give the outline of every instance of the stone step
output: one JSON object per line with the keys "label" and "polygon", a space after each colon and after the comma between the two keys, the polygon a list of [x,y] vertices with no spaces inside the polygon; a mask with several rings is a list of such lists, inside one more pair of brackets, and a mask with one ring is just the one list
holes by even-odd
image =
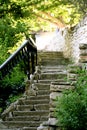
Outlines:
{"label": "stone step", "polygon": [[[19,105],[30,105],[30,108],[32,108],[32,105],[37,104],[48,104],[49,102],[49,95],[47,94],[47,95],[44,93],[42,92],[45,90],[39,90],[36,96],[29,96],[31,97],[27,96],[26,98],[20,99],[19,100]],[[50,91],[46,90],[45,89],[46,93],[49,93],[49,92]],[[43,93],[44,95],[40,95]],[[41,98],[39,97],[41,96]],[[43,97],[44,97],[44,98],[43,99]],[[46,99],[46,97],[47,97],[47,98]]]}
{"label": "stone step", "polygon": [[37,127],[23,127],[22,130],[37,130]]}
{"label": "stone step", "polygon": [[44,79],[42,80],[47,79],[52,79],[50,80],[54,79],[57,80],[55,79],[59,79],[66,78],[67,77],[67,73],[65,72],[60,72],[58,73],[42,73],[40,79],[40,80]]}
{"label": "stone step", "polygon": [[38,58],[42,58],[45,57],[43,58],[50,57],[48,58],[57,57],[63,57],[63,52],[60,51],[60,52],[53,51],[55,52],[51,51],[53,52],[49,51],[38,51]]}
{"label": "stone step", "polygon": [[[45,84],[43,83],[50,84],[52,80],[53,79],[43,79],[45,80],[41,79],[37,81],[39,82],[37,83]],[[53,81],[56,81],[54,78]]]}
{"label": "stone step", "polygon": [[0,130],[19,130],[16,128],[12,129],[14,128],[11,129],[9,128],[5,125],[4,125],[2,120],[0,118]]}
{"label": "stone step", "polygon": [[52,65],[47,66],[41,65],[41,67],[40,65],[41,69],[62,69],[63,68],[64,69],[68,67],[65,65],[56,65],[52,66]]}
{"label": "stone step", "polygon": [[34,96],[27,96],[28,101],[29,99],[32,100],[40,100],[45,99],[43,100],[48,99],[49,101],[49,95],[38,95]]}
{"label": "stone step", "polygon": [[[47,56],[42,58],[41,57],[41,62],[46,61],[47,61],[49,62],[47,63],[52,62],[53,59],[54,64],[56,60],[58,62],[56,63],[67,60],[69,59],[62,57],[56,57],[50,56],[52,57]],[[56,65],[55,63],[54,65]],[[59,63],[58,65],[60,65]]]}
{"label": "stone step", "polygon": [[8,128],[21,128],[26,126],[27,127],[38,127],[41,123],[41,121],[4,121],[3,124],[5,124],[5,125],[10,127]]}
{"label": "stone step", "polygon": [[44,83],[48,84],[52,82],[62,82],[66,80],[66,77],[62,79],[49,79],[39,80],[38,82],[40,83]]}
{"label": "stone step", "polygon": [[8,117],[7,116],[6,121],[40,121],[40,116],[38,115],[36,116],[20,116],[12,117]]}
{"label": "stone step", "polygon": [[54,72],[52,73],[59,72],[67,72],[67,66],[65,65],[60,65],[56,66],[41,66],[41,73],[45,73]]}
{"label": "stone step", "polygon": [[0,128],[0,130],[20,130],[17,128],[13,128],[15,129],[11,128],[12,129],[8,128]]}
{"label": "stone step", "polygon": [[49,110],[49,103],[47,104],[40,104],[34,105],[34,109],[38,111],[43,110]]}
{"label": "stone step", "polygon": [[38,62],[42,65],[66,65],[70,62],[69,61],[68,59],[60,58],[55,58],[51,59],[53,58],[49,59],[50,58],[46,59],[45,58],[43,59],[40,60],[42,61]]}
{"label": "stone step", "polygon": [[53,85],[66,85],[64,86],[69,85],[72,83],[66,80],[63,80],[61,81],[56,82],[58,81],[54,82],[50,83]]}
{"label": "stone step", "polygon": [[49,95],[50,93],[50,91],[48,90],[38,90],[37,95]]}
{"label": "stone step", "polygon": [[47,51],[49,52],[38,52],[38,60],[41,65],[62,65],[65,64],[63,65],[67,64],[66,65],[70,62],[69,61],[67,58],[64,58],[63,53],[64,52],[51,52]]}
{"label": "stone step", "polygon": [[49,110],[49,104],[37,104],[35,105],[21,105],[17,106],[17,110],[22,111],[26,111],[39,110]]}
{"label": "stone step", "polygon": [[44,84],[39,83],[35,83],[35,86],[37,86],[38,90],[50,90],[50,84],[48,84],[44,83]]}
{"label": "stone step", "polygon": [[21,128],[12,128],[0,129],[1,130],[37,130],[37,127],[25,127]]}
{"label": "stone step", "polygon": [[36,115],[38,116],[20,116],[12,117],[8,117],[7,116],[6,121],[44,121],[48,120],[48,116],[42,116]]}
{"label": "stone step", "polygon": [[42,100],[41,99],[37,100],[32,100],[28,99],[24,101],[23,100],[23,105],[29,105],[42,104],[48,104],[49,102],[49,100],[48,99]]}
{"label": "stone step", "polygon": [[19,111],[23,111],[24,110],[25,111],[29,111],[33,110],[33,105],[17,105],[17,110]]}
{"label": "stone step", "polygon": [[16,116],[26,116],[24,115],[31,116],[38,116],[36,115],[43,116],[48,116],[49,112],[50,111],[44,110],[42,111],[13,111],[13,115]]}

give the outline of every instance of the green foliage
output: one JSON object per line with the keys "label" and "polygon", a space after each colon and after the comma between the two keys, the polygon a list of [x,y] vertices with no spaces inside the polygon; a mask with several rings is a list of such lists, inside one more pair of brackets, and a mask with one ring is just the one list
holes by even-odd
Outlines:
{"label": "green foliage", "polygon": [[[18,19],[24,20],[24,22],[25,24],[27,20],[30,22],[27,22],[27,26],[31,28],[29,29],[35,31],[34,28],[38,28],[35,30],[45,29],[49,28],[49,26],[50,22],[54,21],[54,23],[56,22],[55,20],[56,17],[59,21],[61,19],[61,17],[65,24],[74,25],[75,25],[82,16],[86,13],[87,9],[87,4],[86,0],[62,0],[64,1],[60,0],[42,0],[22,0],[24,1],[18,0],[9,0],[3,1],[1,0],[0,5],[1,6],[0,11],[0,18],[4,18],[4,20],[6,16],[10,18],[11,20],[13,19],[17,21]],[[50,21],[50,17],[49,17],[46,15],[45,14],[43,18],[43,13],[41,12],[45,12],[51,15],[54,19]],[[38,25],[38,23],[40,23],[39,26]],[[47,23],[47,25],[44,24]]]}
{"label": "green foliage", "polygon": [[0,82],[0,106],[2,109],[3,110],[12,102],[16,100],[20,95],[21,94],[23,94],[25,89],[24,78],[26,78],[26,77],[23,70],[19,69],[22,67],[19,67],[19,64],[18,66],[14,68],[13,72],[9,75],[8,75],[1,81]]}
{"label": "green foliage", "polygon": [[[64,21],[63,22],[66,24],[70,25],[74,25],[79,21],[80,17],[84,15],[83,11],[79,11],[79,9],[86,10],[87,2],[84,0],[80,1],[82,0],[62,0],[58,1],[52,0],[46,1],[48,0],[28,0],[30,1],[25,0],[21,1],[22,0],[4,0],[6,1],[0,0],[0,45],[6,45],[6,53],[9,48],[7,47],[11,47],[11,50],[14,45],[24,37],[25,39],[25,34],[29,34],[31,31],[44,30],[49,30],[50,26],[49,27],[50,22],[54,24],[56,23],[57,24],[58,20]],[[55,21],[55,17],[57,20],[57,21]],[[20,37],[20,33],[21,35],[23,37]],[[47,13],[48,15],[44,14]],[[83,5],[83,9],[82,7]],[[85,10],[84,12],[86,12]]]}
{"label": "green foliage", "polygon": [[27,36],[28,31],[26,30],[28,30],[26,25],[23,21],[19,20],[15,21],[16,20],[10,20],[10,18],[7,18],[3,19],[3,17],[0,21],[0,64],[4,62],[2,61],[5,61],[9,56],[11,54],[19,47],[26,38],[25,33]]}
{"label": "green foliage", "polygon": [[62,96],[57,98],[56,103],[56,107],[55,114],[58,120],[58,125],[60,124],[64,129],[65,130],[87,130],[87,71],[85,70],[79,70],[78,73],[78,77],[77,81],[75,85],[75,89],[71,90],[68,90],[64,92]]}
{"label": "green foliage", "polygon": [[[23,69],[22,71],[19,65],[13,69],[12,73],[6,76],[3,80],[3,83],[2,80],[0,86],[3,87],[1,86],[5,87],[8,87],[9,86],[13,88],[14,88],[22,84],[23,80],[24,82],[25,75],[23,71]],[[10,79],[10,80],[9,81],[9,79]]]}
{"label": "green foliage", "polygon": [[[87,10],[87,1],[83,0],[40,0],[0,0],[0,64],[2,64],[22,43],[29,35],[29,33],[34,32],[39,30],[43,30],[46,31],[50,30],[50,25],[53,24],[58,25],[58,23],[59,21],[67,25],[73,25],[77,24],[80,18],[84,15]],[[24,75],[25,74],[21,73],[21,70],[17,70],[17,67],[15,71],[9,79],[8,75],[0,84],[0,87],[4,89],[8,88],[9,90],[9,95],[12,91],[10,93],[10,88],[15,88],[15,89],[20,87],[23,80]],[[0,98],[4,100],[4,95],[3,98]],[[2,100],[0,101],[1,103],[2,101]],[[15,74],[16,72],[16,76]]]}

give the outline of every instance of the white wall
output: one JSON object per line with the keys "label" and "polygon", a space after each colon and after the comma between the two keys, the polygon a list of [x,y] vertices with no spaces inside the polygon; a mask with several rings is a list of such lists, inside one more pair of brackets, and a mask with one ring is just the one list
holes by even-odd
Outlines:
{"label": "white wall", "polygon": [[65,40],[61,33],[61,29],[60,31],[56,30],[53,32],[44,32],[36,35],[36,42],[37,48],[38,50],[49,51],[63,51],[64,46],[65,42]]}

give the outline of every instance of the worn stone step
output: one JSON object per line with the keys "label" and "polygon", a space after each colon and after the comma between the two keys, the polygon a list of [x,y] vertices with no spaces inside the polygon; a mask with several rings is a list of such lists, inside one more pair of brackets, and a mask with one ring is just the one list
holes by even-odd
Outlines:
{"label": "worn stone step", "polygon": [[70,85],[72,83],[66,80],[61,80],[59,81],[51,82],[51,84],[56,85]]}
{"label": "worn stone step", "polygon": [[41,70],[47,69],[51,69],[55,70],[56,69],[64,69],[68,67],[65,65],[57,65],[51,66],[53,65],[46,66],[42,65],[40,66]]}
{"label": "worn stone step", "polygon": [[36,104],[38,105],[34,105],[34,109],[38,111],[43,110],[49,110],[49,104]]}
{"label": "worn stone step", "polygon": [[22,130],[37,130],[37,127],[23,127]]}
{"label": "worn stone step", "polygon": [[5,129],[1,128],[0,130],[20,130],[17,128],[18,129],[12,128],[13,129],[7,128]]}
{"label": "worn stone step", "polygon": [[51,72],[49,73],[62,72],[66,72],[67,70],[67,66],[65,65],[58,65],[56,66],[41,66],[41,73],[48,73]]}
{"label": "worn stone step", "polygon": [[20,116],[12,117],[8,117],[7,116],[6,121],[46,121],[48,118],[48,116],[42,116],[36,115],[38,116]]}
{"label": "worn stone step", "polygon": [[48,116],[49,111],[48,110],[44,110],[42,111],[13,111],[13,115],[16,116],[26,116],[24,115],[31,116],[38,116],[36,115],[43,116]]}
{"label": "worn stone step", "polygon": [[[43,83],[50,84],[52,80],[53,79],[43,79],[45,80],[41,79],[37,81],[39,82],[37,83],[45,84]],[[53,81],[56,81],[54,78]]]}
{"label": "worn stone step", "polygon": [[11,128],[0,128],[0,130],[20,130],[17,128],[13,128],[15,129]]}
{"label": "worn stone step", "polygon": [[49,95],[50,93],[50,91],[46,90],[38,90],[37,95]]}
{"label": "worn stone step", "polygon": [[48,84],[52,82],[60,82],[61,80],[61,82],[67,79],[66,78],[66,77],[62,79],[47,79],[37,81],[40,83],[44,83]]}
{"label": "worn stone step", "polygon": [[16,128],[12,129],[8,128],[5,124],[4,125],[2,119],[0,119],[0,130],[19,130]]}
{"label": "worn stone step", "polygon": [[4,121],[3,124],[5,124],[5,125],[10,127],[8,128],[21,128],[26,126],[27,127],[38,127],[41,123],[41,121]]}
{"label": "worn stone step", "polygon": [[39,63],[42,65],[66,65],[70,62],[69,61],[68,59],[60,58],[55,58],[51,59],[53,58],[49,59],[50,58],[46,59],[42,59]]}
{"label": "worn stone step", "polygon": [[17,105],[17,110],[19,111],[23,111],[24,110],[25,111],[29,111],[33,110],[33,105]]}
{"label": "worn stone step", "polygon": [[39,115],[35,116],[29,116],[25,115],[27,116],[21,116],[9,117],[6,118],[6,121],[40,121],[40,116]]}
{"label": "worn stone step", "polygon": [[48,96],[50,95],[38,95],[34,96],[27,96],[28,101],[29,99],[32,100],[40,100],[45,99],[43,100],[48,99],[48,101],[50,97]]}
{"label": "worn stone step", "polygon": [[42,104],[48,104],[49,102],[49,100],[48,99],[42,100],[38,99],[40,100],[27,100],[29,99],[25,100],[23,104],[25,105],[29,105]]}
{"label": "worn stone step", "polygon": [[[31,97],[28,96],[24,99],[20,99],[19,101],[19,105],[30,105],[30,108],[32,108],[32,105],[37,104],[46,104],[47,103],[48,105],[49,101],[48,95],[49,96],[48,94],[46,95],[47,94],[42,95],[39,94],[43,93],[43,90],[39,90],[37,94],[37,96],[29,96]],[[47,93],[49,93],[49,91],[45,90]],[[44,99],[43,97],[44,95]],[[40,92],[39,93],[39,91],[40,91]],[[40,97],[41,96],[41,99]],[[46,99],[46,97],[47,97],[47,98]]]}
{"label": "worn stone step", "polygon": [[55,65],[66,64],[70,61],[66,58],[64,58],[63,53],[64,52],[51,52],[47,51],[49,52],[39,52],[38,55],[38,60],[40,64],[45,65]]}
{"label": "worn stone step", "polygon": [[61,72],[57,73],[42,73],[41,76],[40,80],[43,79],[43,80],[46,79],[56,79],[54,80],[59,79],[66,78],[67,77],[67,73],[65,72]]}
{"label": "worn stone step", "polygon": [[[47,55],[45,59],[44,57],[42,58],[41,59],[42,64],[43,62],[47,62],[48,60],[48,64],[50,61],[51,63],[53,59],[53,63],[54,61],[56,64],[56,60],[58,64],[59,60],[60,62],[65,60],[65,58],[63,57],[52,57],[52,55],[49,59],[49,55],[48,57]],[[56,65],[55,63],[54,65]],[[58,65],[60,65],[59,63]]]}
{"label": "worn stone step", "polygon": [[57,57],[63,57],[63,52],[59,51],[58,52],[54,51],[55,52],[51,51],[53,52],[49,51],[38,51],[38,58],[43,58],[50,57],[48,58]]}
{"label": "worn stone step", "polygon": [[22,110],[26,111],[39,110],[49,110],[49,104],[37,104],[35,105],[21,105],[17,106],[17,109],[21,111],[24,111]]}
{"label": "worn stone step", "polygon": [[35,86],[37,86],[38,90],[49,90],[50,88],[50,84],[46,84],[46,83],[43,84],[39,83],[35,83]]}

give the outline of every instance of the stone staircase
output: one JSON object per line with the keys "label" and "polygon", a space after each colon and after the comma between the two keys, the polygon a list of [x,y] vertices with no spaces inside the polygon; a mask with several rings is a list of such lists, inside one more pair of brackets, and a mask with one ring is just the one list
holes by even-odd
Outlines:
{"label": "stone staircase", "polygon": [[55,52],[51,51],[53,52],[50,51],[46,52],[48,51],[44,52],[46,51],[39,51],[38,53],[39,57],[38,62],[39,60],[39,64],[43,65],[41,66],[47,66],[45,65],[52,66],[65,65],[67,65],[69,63],[69,59],[68,58],[64,58],[63,53],[64,52],[59,52],[53,51]]}
{"label": "stone staircase", "polygon": [[23,97],[18,100],[17,103],[13,104],[12,109],[11,107],[10,111],[9,111],[2,113],[2,119],[3,119],[2,123],[5,127],[0,129],[1,130],[37,130],[37,127],[39,127],[41,123],[48,120],[50,115],[49,116],[50,111],[49,107],[50,101],[50,84],[53,82],[64,81],[65,78],[67,78],[67,70],[66,70],[68,63],[69,65],[69,60],[63,57],[63,53],[61,52],[38,52],[38,61],[40,68],[41,73],[40,74],[40,79],[37,81],[38,80],[34,79],[33,83],[36,88],[37,88],[36,95],[31,95],[27,94],[23,95]]}

